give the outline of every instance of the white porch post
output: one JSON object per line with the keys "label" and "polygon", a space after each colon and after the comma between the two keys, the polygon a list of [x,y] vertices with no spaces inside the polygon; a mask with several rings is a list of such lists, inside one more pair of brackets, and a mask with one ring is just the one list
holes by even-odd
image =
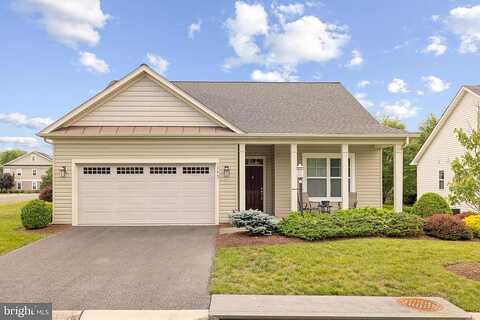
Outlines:
{"label": "white porch post", "polygon": [[298,209],[297,196],[297,168],[296,170],[297,164],[297,144],[291,144],[290,147],[290,152],[291,172],[291,176],[290,183],[291,189],[290,206],[290,210],[293,211],[297,211]]}
{"label": "white porch post", "polygon": [[245,186],[245,144],[239,144],[239,193],[238,191],[239,197],[239,209],[240,211],[245,210],[246,203]]}
{"label": "white porch post", "polygon": [[348,179],[348,169],[349,149],[349,145],[347,144],[342,144],[341,151],[341,181],[342,203],[342,209],[348,209],[349,207],[349,200]]}
{"label": "white porch post", "polygon": [[393,175],[394,183],[394,212],[403,212],[403,146],[400,144],[394,144],[394,171]]}

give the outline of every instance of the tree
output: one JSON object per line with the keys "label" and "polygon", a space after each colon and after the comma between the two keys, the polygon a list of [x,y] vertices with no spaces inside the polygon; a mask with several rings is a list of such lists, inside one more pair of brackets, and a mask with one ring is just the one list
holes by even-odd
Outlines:
{"label": "tree", "polygon": [[45,175],[43,176],[42,177],[41,185],[40,188],[42,189],[48,186],[51,187],[52,187],[52,168],[50,167],[47,171]]}
{"label": "tree", "polygon": [[11,161],[25,154],[26,152],[22,150],[16,149],[10,149],[12,150],[7,150],[0,153],[0,165],[2,165]]}
{"label": "tree", "polygon": [[[411,140],[409,144],[404,147],[403,168],[404,175],[403,194],[404,203],[411,204],[415,202],[417,192],[416,179],[416,166],[409,165],[431,133],[438,122],[436,118],[432,113],[419,125],[419,136],[416,138]],[[383,149],[383,202],[390,201],[393,196],[393,147]],[[379,121],[384,125],[391,128],[405,129],[405,125],[400,120],[389,118],[384,118]]]}
{"label": "tree", "polygon": [[14,176],[8,173],[5,173],[1,175],[0,180],[0,190],[2,191],[6,191],[14,187]]}
{"label": "tree", "polygon": [[453,178],[449,186],[449,198],[450,202],[455,204],[464,203],[477,212],[480,212],[480,129],[472,130],[470,135],[461,129],[454,129],[458,140],[465,149],[465,154],[455,159],[452,163]]}

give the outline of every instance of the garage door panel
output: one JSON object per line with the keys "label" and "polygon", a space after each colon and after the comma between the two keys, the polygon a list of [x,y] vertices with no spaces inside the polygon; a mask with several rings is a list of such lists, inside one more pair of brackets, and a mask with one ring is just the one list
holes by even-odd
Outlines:
{"label": "garage door panel", "polygon": [[214,165],[203,164],[173,165],[154,164],[150,165],[139,164],[117,165],[100,164],[80,167],[78,189],[78,202],[79,224],[94,225],[175,224],[215,224],[215,170]]}

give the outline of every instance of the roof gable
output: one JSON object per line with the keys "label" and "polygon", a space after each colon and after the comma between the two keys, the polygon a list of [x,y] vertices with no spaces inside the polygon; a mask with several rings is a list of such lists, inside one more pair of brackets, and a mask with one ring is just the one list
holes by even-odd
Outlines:
{"label": "roof gable", "polygon": [[44,153],[36,151],[32,151],[25,154],[10,161],[9,162],[4,164],[4,166],[26,165],[50,165],[52,164],[52,160],[50,156]]}
{"label": "roof gable", "polygon": [[[477,91],[472,90],[471,86],[462,86],[453,99],[447,107],[429,136],[418,152],[410,164],[417,165],[429,147],[436,138],[442,129],[446,124],[451,116],[457,108],[461,103],[466,94],[472,94],[476,96],[480,97],[480,91],[480,87],[476,86],[479,90]],[[475,88],[475,86],[472,87]]]}
{"label": "roof gable", "polygon": [[[125,99],[133,93],[127,89],[131,88],[138,88],[133,94],[142,95],[142,85],[148,89],[153,96],[156,105],[142,117],[151,119],[152,112],[156,112],[156,119],[162,118],[161,112],[167,112],[165,104],[160,101],[162,96],[174,103],[174,107],[180,108],[180,112],[184,111],[183,116],[183,120],[188,119],[188,112],[191,116],[192,123],[199,120],[205,126],[210,125],[226,127],[237,133],[241,133],[241,131],[233,125],[164,78],[146,65],[141,65],[133,71],[120,80],[112,83],[105,89],[81,105],[65,115],[40,132],[39,136],[46,136],[53,131],[59,128],[75,125],[80,121],[79,125],[98,123],[95,125],[109,125],[108,121],[113,125],[117,125],[122,122],[120,118],[126,118],[121,116],[124,112],[133,111],[137,116],[141,116],[141,112],[150,105],[147,101],[141,110],[142,104],[139,100],[145,100],[145,97],[135,98],[138,109],[125,105]],[[113,99],[122,99],[123,109],[102,109],[102,106],[109,103]],[[117,101],[112,102],[114,107],[122,107]],[[178,120],[171,112],[169,116]],[[158,90],[152,90],[156,85]],[[135,125],[126,123],[125,125]]]}

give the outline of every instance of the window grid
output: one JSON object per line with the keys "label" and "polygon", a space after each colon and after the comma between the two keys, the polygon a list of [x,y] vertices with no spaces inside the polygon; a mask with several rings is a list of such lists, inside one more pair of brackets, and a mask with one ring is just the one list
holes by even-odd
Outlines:
{"label": "window grid", "polygon": [[445,188],[445,174],[444,170],[439,170],[439,190],[444,190]]}
{"label": "window grid", "polygon": [[32,169],[32,176],[36,176],[37,174],[37,169]]}
{"label": "window grid", "polygon": [[175,167],[150,167],[150,174],[176,174],[177,172],[177,168]]}
{"label": "window grid", "polygon": [[183,174],[209,174],[209,167],[183,167]]}
{"label": "window grid", "polygon": [[142,167],[117,167],[116,172],[117,170],[117,174],[122,175],[128,175],[139,174],[143,174],[144,172],[144,168]]}
{"label": "window grid", "polygon": [[84,167],[83,170],[83,174],[86,175],[106,175],[111,173],[111,171],[110,167]]}
{"label": "window grid", "polygon": [[[335,191],[334,185],[341,188],[341,158],[317,157],[319,158],[307,158],[307,187],[310,181],[317,180],[321,181],[320,183],[324,184],[324,192],[317,197],[324,198],[322,197],[331,198],[337,198],[341,197],[341,189],[336,192]],[[351,168],[350,157],[348,160],[348,188],[350,193],[351,187]]]}

